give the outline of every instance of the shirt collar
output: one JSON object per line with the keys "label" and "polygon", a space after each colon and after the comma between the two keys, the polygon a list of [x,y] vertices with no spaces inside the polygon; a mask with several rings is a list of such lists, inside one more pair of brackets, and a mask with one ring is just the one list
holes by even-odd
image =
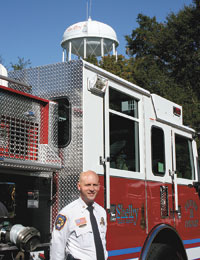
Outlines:
{"label": "shirt collar", "polygon": [[[79,197],[79,202],[81,206],[81,210],[82,212],[87,209],[88,205],[83,201],[81,197]],[[94,202],[92,206],[93,206],[95,211],[96,208],[96,203]]]}

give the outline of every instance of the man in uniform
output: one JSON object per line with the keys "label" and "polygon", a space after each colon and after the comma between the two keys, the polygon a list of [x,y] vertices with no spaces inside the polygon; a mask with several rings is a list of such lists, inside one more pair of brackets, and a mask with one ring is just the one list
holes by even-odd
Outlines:
{"label": "man in uniform", "polygon": [[106,211],[98,204],[94,201],[99,191],[100,186],[98,175],[92,171],[87,171],[80,174],[78,185],[78,189],[80,192],[80,197],[62,209],[59,213],[56,219],[52,237],[50,252],[50,259],[53,260],[92,260],[107,260],[106,241],[106,232],[107,228]]}

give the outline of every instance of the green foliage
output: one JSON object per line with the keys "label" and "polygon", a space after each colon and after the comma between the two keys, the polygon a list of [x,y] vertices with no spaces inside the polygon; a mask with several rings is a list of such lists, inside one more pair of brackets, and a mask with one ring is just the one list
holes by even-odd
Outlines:
{"label": "green foliage", "polygon": [[130,56],[136,56],[136,58],[142,57],[148,55],[155,54],[155,46],[158,39],[157,38],[160,32],[161,32],[164,27],[164,25],[160,23],[161,24],[157,23],[157,22],[155,17],[151,18],[148,17],[141,14],[139,14],[137,18],[137,21],[140,26],[140,27],[132,31],[132,32],[131,36],[125,36],[125,37],[127,41],[127,54]]}
{"label": "green foliage", "polygon": [[167,16],[165,23],[158,23],[155,17],[152,18],[139,14],[137,19],[139,27],[132,31],[131,36],[126,36],[127,44],[127,54],[135,59],[133,66],[134,66],[133,75],[134,79],[138,85],[167,98],[183,106],[184,112],[184,122],[185,124],[198,130],[200,126],[200,39],[200,0],[194,0],[192,5],[186,6],[176,14],[172,13]]}
{"label": "green foliage", "polygon": [[21,70],[26,68],[30,66],[31,64],[30,60],[29,59],[26,61],[25,62],[24,58],[22,58],[18,57],[18,62],[14,64],[11,62],[10,64],[12,69],[17,70]]}
{"label": "green foliage", "polygon": [[103,60],[100,60],[99,65],[102,68],[118,76],[131,82],[135,83],[134,79],[133,78],[133,72],[134,66],[133,68],[134,60],[133,58],[127,59],[122,55],[119,55],[116,61],[116,56],[106,56],[101,59]]}
{"label": "green foliage", "polygon": [[93,56],[89,56],[89,57],[85,59],[86,61],[91,63],[97,66],[98,66],[98,60],[95,55],[91,55]]}
{"label": "green foliage", "polygon": [[171,14],[167,19],[167,26],[161,35],[161,47],[165,50],[164,54],[161,53],[161,49],[159,54],[168,66],[168,70],[170,71],[170,76],[174,78],[179,85],[182,84],[186,88],[192,89],[200,99],[199,86],[200,88],[200,25],[198,21],[200,18],[200,7],[191,6],[190,7],[186,7],[178,13],[178,15]]}

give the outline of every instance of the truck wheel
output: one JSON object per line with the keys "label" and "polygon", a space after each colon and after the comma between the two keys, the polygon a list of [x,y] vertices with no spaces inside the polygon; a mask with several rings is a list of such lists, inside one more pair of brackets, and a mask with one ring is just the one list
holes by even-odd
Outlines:
{"label": "truck wheel", "polygon": [[158,243],[153,243],[151,246],[149,253],[147,257],[147,260],[182,260],[182,257],[178,254],[176,253],[175,249],[171,246],[166,244]]}

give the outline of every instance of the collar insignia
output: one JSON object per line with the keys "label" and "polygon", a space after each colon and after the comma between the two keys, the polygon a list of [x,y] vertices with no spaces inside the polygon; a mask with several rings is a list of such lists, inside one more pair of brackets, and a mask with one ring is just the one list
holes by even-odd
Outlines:
{"label": "collar insignia", "polygon": [[100,225],[103,225],[104,227],[105,223],[104,218],[102,216],[101,218]]}

